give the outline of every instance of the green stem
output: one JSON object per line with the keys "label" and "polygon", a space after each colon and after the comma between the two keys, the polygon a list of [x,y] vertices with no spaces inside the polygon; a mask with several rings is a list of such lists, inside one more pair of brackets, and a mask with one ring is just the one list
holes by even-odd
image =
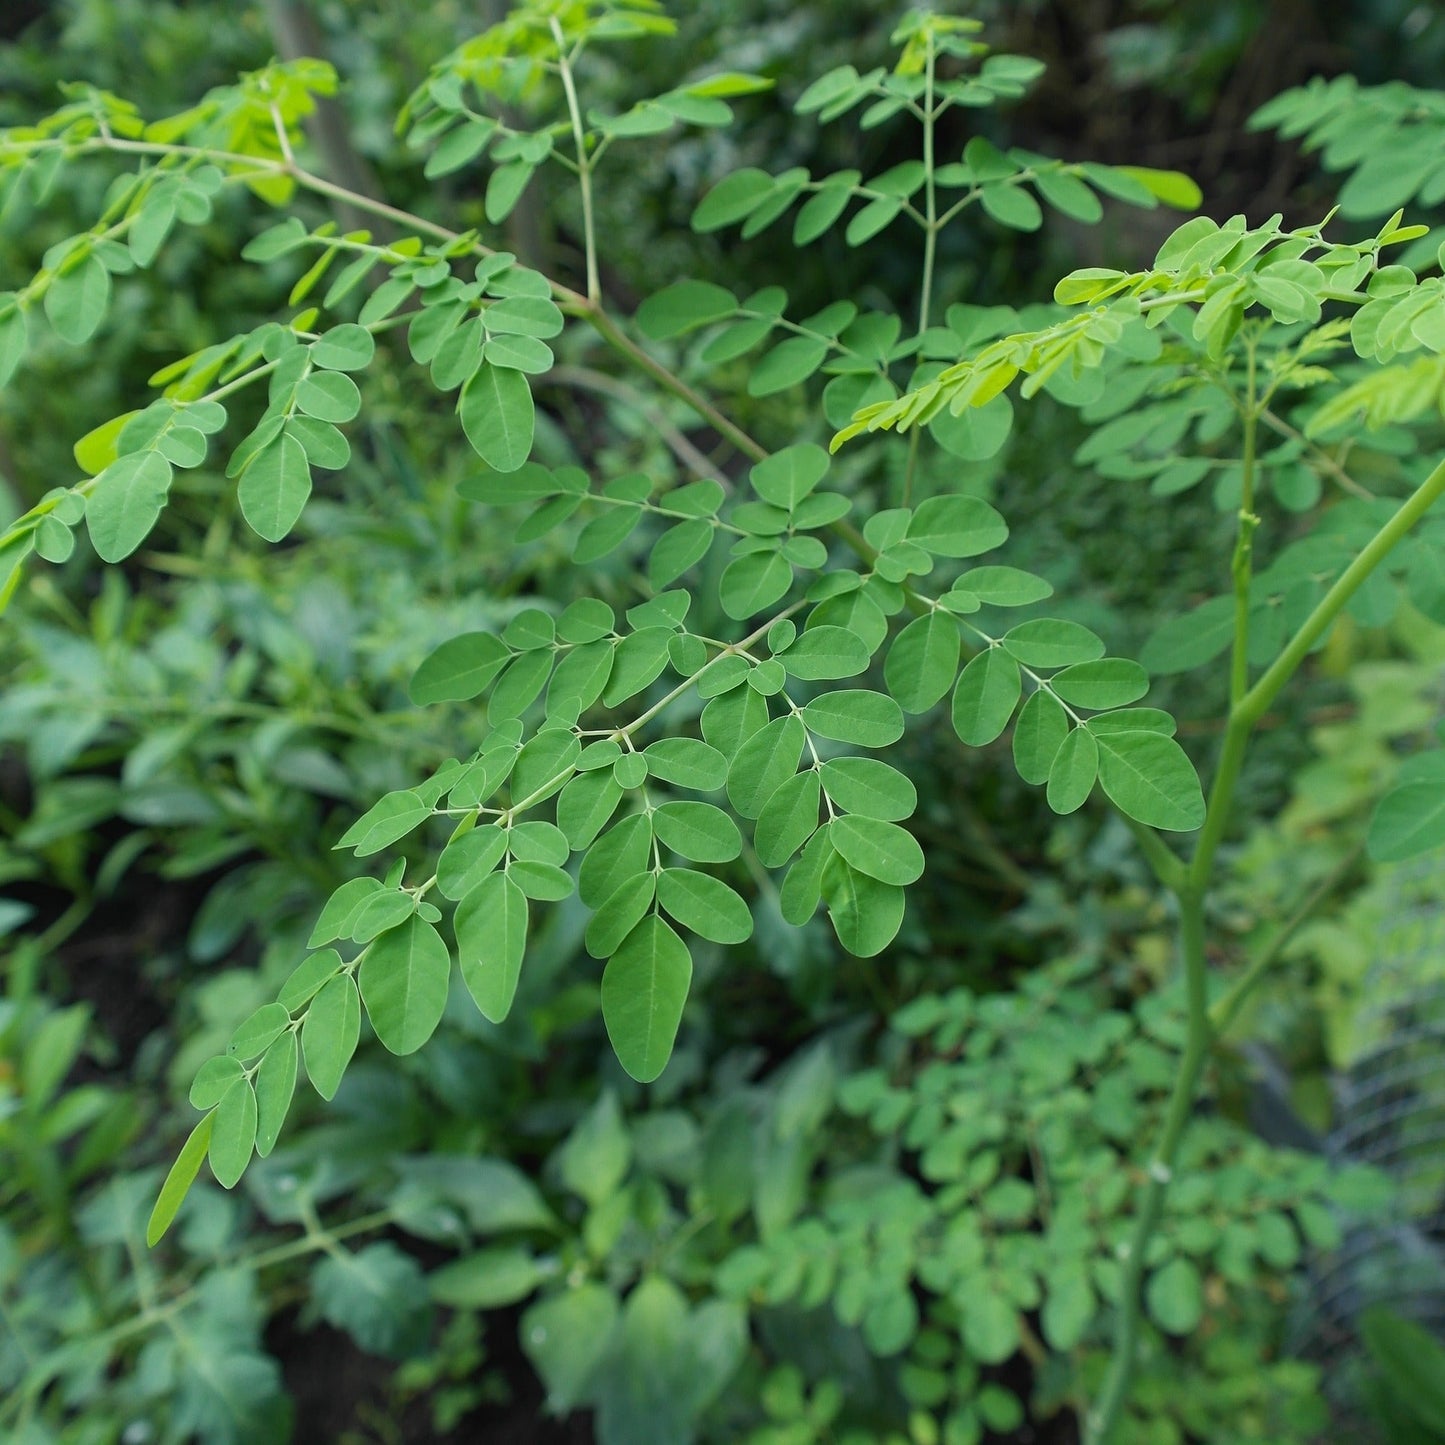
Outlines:
{"label": "green stem", "polygon": [[672,395],[682,400],[738,450],[755,462],[763,460],[769,455],[768,450],[629,337],[600,306],[579,297],[575,313],[588,322],[605,341]]}
{"label": "green stem", "polygon": [[[1212,1042],[1279,955],[1288,935],[1266,949],[1265,960],[1251,966],[1212,1014],[1208,1006],[1204,951],[1203,902],[1228,822],[1251,730],[1357,590],[1445,491],[1445,464],[1443,460],[1386,522],[1334,584],[1261,678],[1232,704],[1204,821],[1193,856],[1176,891],[1179,900],[1181,949],[1188,1002],[1187,1036],[1162,1132],[1149,1165],[1149,1178],[1126,1257],[1112,1358],[1103,1389],[1085,1421],[1083,1445],[1108,1445],[1128,1394],[1137,1351],[1144,1260],[1167,1193],[1179,1140],[1192,1112],[1196,1089]],[[1236,648],[1248,640],[1236,632]]]}
{"label": "green stem", "polygon": [[558,48],[558,67],[566,98],[577,156],[577,173],[581,199],[586,275],[587,298],[594,306],[600,303],[601,291],[598,267],[591,183],[591,162],[586,150],[586,137],[572,67],[572,58],[565,53],[565,41],[559,21],[554,14],[549,23]]}
{"label": "green stem", "polygon": [[1234,594],[1234,638],[1231,656],[1231,676],[1230,691],[1231,707],[1236,707],[1249,687],[1248,644],[1253,537],[1260,520],[1254,511],[1257,415],[1255,346],[1251,336],[1246,342],[1247,371],[1244,404],[1242,409],[1243,441],[1241,460],[1241,492],[1235,548],[1231,565]]}
{"label": "green stem", "polygon": [[1149,1245],[1162,1212],[1180,1140],[1192,1115],[1195,1095],[1212,1040],[1207,1008],[1202,893],[1181,893],[1181,947],[1188,1000],[1188,1028],[1185,1047],[1168,1104],[1164,1125],[1147,1166],[1147,1178],[1132,1236],[1119,1250],[1123,1269],[1117,1309],[1114,1349],[1105,1383],[1084,1422],[1083,1445],[1108,1445],[1130,1389],[1135,1361],[1141,1312],[1141,1289]]}
{"label": "green stem", "polygon": [[923,118],[923,159],[925,183],[925,240],[918,331],[920,337],[925,333],[930,323],[938,227],[935,175],[935,125],[936,115],[934,103],[935,73],[935,51],[933,35],[930,30],[928,37]]}
{"label": "green stem", "polygon": [[1242,700],[1238,710],[1246,714],[1251,724],[1260,718],[1301,663],[1364,582],[1445,491],[1445,461],[1440,462],[1388,520],[1339,577],[1274,662]]}

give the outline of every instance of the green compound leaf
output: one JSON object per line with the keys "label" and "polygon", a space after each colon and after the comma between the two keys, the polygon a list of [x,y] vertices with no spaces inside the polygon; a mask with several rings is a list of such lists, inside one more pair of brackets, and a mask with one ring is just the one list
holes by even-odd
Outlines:
{"label": "green compound leaf", "polygon": [[641,787],[645,782],[648,775],[647,760],[639,754],[628,754],[618,759],[613,768],[614,779],[622,789],[631,790]]}
{"label": "green compound leaf", "polygon": [[216,1108],[209,1149],[209,1159],[214,1177],[227,1189],[233,1188],[244,1172],[253,1152],[257,1125],[257,1106],[256,1097],[250,1081],[244,1078],[232,1084]]}
{"label": "green compound leaf", "polygon": [[451,966],[450,953],[435,927],[417,915],[374,940],[364,957],[359,972],[359,988],[370,1020],[381,1043],[393,1054],[412,1054],[429,1039],[439,1023],[446,1002]]}
{"label": "green compound leaf", "polygon": [[609,707],[614,707],[632,697],[656,680],[667,667],[673,630],[665,626],[650,626],[629,634],[617,647],[602,701]]}
{"label": "green compound leaf", "polygon": [[[333,948],[323,948],[320,952],[302,960],[290,973],[290,977],[281,985],[277,1000],[293,1013],[298,1012],[302,1005],[320,991],[322,986],[341,968],[341,955]],[[374,883],[375,879],[366,879],[367,883]],[[342,883],[338,893],[348,884]],[[376,883],[379,890],[382,884]]]}
{"label": "green compound leaf", "polygon": [[508,866],[507,876],[519,886],[526,897],[533,900],[555,902],[570,897],[574,887],[573,879],[565,869],[557,864],[532,860],[516,860]]}
{"label": "green compound leaf", "polygon": [[484,209],[487,220],[493,225],[498,225],[508,217],[514,209],[535,172],[536,166],[523,160],[517,160],[498,166],[489,176],[484,199]]}
{"label": "green compound leaf", "polygon": [[1029,697],[1019,715],[1014,734],[1013,753],[1016,769],[1025,783],[1038,785],[1046,782],[1055,758],[1069,730],[1069,719],[1063,707],[1052,694],[1041,688]]}
{"label": "green compound leaf", "polygon": [[[350,446],[344,434],[333,424],[302,416],[293,416],[286,424],[284,432],[300,443],[310,463],[328,470],[340,470],[348,464],[351,455]],[[172,448],[168,453],[172,459],[180,461]],[[200,450],[193,446],[191,456]],[[159,443],[165,450],[165,442]]]}
{"label": "green compound leaf", "polygon": [[1195,769],[1181,747],[1170,737],[1150,731],[1099,732],[1090,728],[1099,748],[1099,777],[1105,793],[1123,813],[1141,823],[1168,831],[1190,831],[1203,825],[1206,807]]}
{"label": "green compound leaf", "polygon": [[827,358],[829,342],[805,336],[793,336],[773,348],[755,365],[748,379],[747,388],[749,395],[760,398],[773,395],[805,380],[816,372]]}
{"label": "green compound leaf", "polygon": [[1096,661],[1076,664],[1065,668],[1050,679],[1049,686],[1061,700],[1073,706],[1098,711],[1123,707],[1145,695],[1149,687],[1149,676],[1138,663],[1123,658],[1103,658]]}
{"label": "green compound leaf", "polygon": [[852,188],[859,178],[858,171],[848,171],[829,178],[834,184],[824,183],[802,207],[795,219],[792,242],[798,246],[809,244],[828,231],[843,213],[852,198]]}
{"label": "green compound leaf", "polygon": [[800,712],[807,728],[817,736],[869,748],[885,747],[899,739],[905,730],[903,712],[896,701],[884,694],[864,689],[855,689],[825,694],[806,703]]}
{"label": "green compound leaf", "polygon": [[295,394],[295,404],[304,415],[325,422],[336,424],[352,420],[361,410],[361,395],[356,383],[347,375],[337,372],[316,371],[305,377],[298,383]]}
{"label": "green compound leaf", "polygon": [[680,924],[700,937],[725,945],[741,943],[752,935],[753,921],[747,904],[741,896],[725,882],[701,871],[679,868],[665,868],[657,878],[656,891],[658,904]]}
{"label": "green compound leaf", "polygon": [[557,655],[549,649],[519,654],[508,666],[494,686],[488,704],[488,720],[494,726],[502,721],[519,717],[540,694],[550,679]]}
{"label": "green compound leaf", "polygon": [[1046,798],[1050,808],[1059,815],[1067,815],[1081,807],[1091,792],[1098,773],[1099,749],[1094,737],[1086,728],[1076,727],[1068,735],[1056,753],[1048,773]]}
{"label": "green compound leaf", "polygon": [[150,533],[165,505],[173,474],[171,463],[157,451],[143,451],[120,457],[97,476],[86,504],[86,525],[97,555],[105,562],[119,562],[131,554]]}
{"label": "green compound leaf", "polygon": [[298,1069],[298,1039],[295,1031],[288,1029],[268,1050],[255,1076],[254,1084],[258,1110],[255,1146],[258,1157],[266,1158],[274,1147],[293,1098]]}
{"label": "green compound leaf", "polygon": [[262,1006],[254,1012],[235,1029],[228,1043],[227,1055],[243,1061],[262,1055],[291,1023],[289,1012],[281,1003],[273,1002]]}
{"label": "green compound leaf", "polygon": [[579,533],[572,552],[572,560],[580,565],[592,563],[614,551],[637,529],[642,517],[641,508],[635,505],[621,505],[609,509],[588,521]]}
{"label": "green compound leaf", "polygon": [[880,882],[902,887],[916,881],[924,872],[924,857],[921,847],[911,833],[896,824],[859,815],[850,814],[833,820],[829,830],[829,838],[835,850],[854,869]]}
{"label": "green compound leaf", "polygon": [[652,822],[658,842],[691,862],[717,863],[730,861],[740,855],[742,847],[741,833],[732,818],[720,808],[704,802],[674,801],[662,804],[653,812]]}
{"label": "green compound leaf", "polygon": [[734,620],[745,620],[773,605],[786,594],[793,582],[792,567],[778,551],[748,553],[733,560],[723,572],[719,586],[719,597],[724,611]]}
{"label": "green compound leaf", "polygon": [[560,828],[543,820],[531,820],[513,824],[508,835],[511,852],[516,860],[541,862],[559,866],[565,864],[570,856],[571,848]]}
{"label": "green compound leaf", "polygon": [[410,832],[431,815],[431,808],[421,796],[409,790],[397,790],[385,795],[347,831],[337,843],[335,848],[352,847],[358,857],[368,856],[380,851]]}
{"label": "green compound leaf", "polygon": [[1020,186],[1000,182],[983,186],[980,193],[980,200],[984,210],[995,220],[1008,228],[1027,232],[1038,229],[1042,221],[1042,211],[1037,201]]}
{"label": "green compound leaf", "polygon": [[851,813],[885,821],[900,821],[913,815],[917,805],[917,792],[912,782],[901,772],[881,760],[862,757],[843,757],[823,761],[821,768],[823,786],[834,803]]}
{"label": "green compound leaf", "polygon": [[639,329],[652,340],[663,340],[680,335],[704,325],[733,316],[739,307],[735,296],[724,288],[709,282],[684,280],[672,284],[644,300],[638,310],[636,318]]}
{"label": "green compound leaf", "polygon": [[836,680],[854,676],[866,670],[871,659],[871,652],[864,640],[856,633],[841,627],[823,624],[806,630],[791,645],[777,655],[789,674],[807,680]]}
{"label": "green compound leaf", "polygon": [[1045,580],[1025,571],[1008,566],[999,565],[974,568],[961,575],[954,584],[954,590],[974,595],[981,603],[998,606],[1021,606],[1045,599],[1053,594],[1053,586]]}
{"label": "green compound leaf", "polygon": [[700,740],[683,737],[659,739],[643,750],[650,774],[666,782],[698,791],[712,791],[723,788],[727,780],[729,762],[719,750]]}
{"label": "green compound leaf", "polygon": [[331,979],[312,1000],[302,1028],[301,1044],[308,1077],[319,1095],[326,1100],[333,1098],[358,1042],[361,1016],[360,1001],[355,983],[350,974],[341,974]]}
{"label": "green compound leaf", "polygon": [[1038,191],[1051,206],[1073,219],[1085,224],[1093,224],[1102,218],[1103,208],[1096,194],[1077,177],[1061,169],[1039,168],[1033,182]]}
{"label": "green compound leaf", "polygon": [[1181,617],[1169,619],[1146,641],[1140,652],[1140,661],[1152,674],[1169,675],[1192,670],[1216,658],[1229,648],[1234,634],[1234,605],[1232,597],[1214,597]]}
{"label": "green compound leaf", "polygon": [[[334,891],[317,920],[306,946],[312,948],[349,936],[352,922],[361,907],[370,896],[383,888],[381,881],[368,876],[348,880]],[[280,999],[288,1008],[295,1008],[309,993],[294,1001],[290,1000],[284,991]],[[308,968],[309,960],[297,970],[295,978]]]}
{"label": "green compound leaf", "polygon": [[[241,474],[238,486],[238,498],[243,516],[254,531],[268,542],[279,542],[287,536],[298,519],[311,493],[311,472],[305,449],[295,437],[283,432],[254,455]],[[335,373],[322,373],[342,382],[348,379]]]}
{"label": "green compound leaf", "polygon": [[602,905],[622,883],[647,869],[650,863],[653,834],[651,818],[645,813],[633,813],[622,819],[601,836],[584,855],[579,872],[579,896],[584,904],[595,909]]}
{"label": "green compound leaf", "polygon": [[767,868],[781,867],[818,829],[822,788],[818,770],[809,769],[795,774],[776,790],[760,812],[754,832],[754,845],[760,862]]}
{"label": "green compound leaf", "polygon": [[564,641],[576,644],[592,643],[610,635],[614,630],[616,619],[613,609],[606,603],[594,598],[580,598],[568,605],[556,620],[557,635]]}
{"label": "green compound leaf", "polygon": [[1041,1315],[1041,1324],[1044,1337],[1051,1347],[1059,1351],[1071,1350],[1082,1339],[1094,1317],[1097,1307],[1097,1299],[1086,1267],[1081,1264],[1065,1264],[1051,1271],[1047,1277],[1047,1291]]}
{"label": "green compound leaf", "polygon": [[585,947],[591,956],[602,959],[610,957],[651,909],[656,895],[657,875],[649,871],[632,876],[621,883],[601,905],[588,923],[584,938]]}
{"label": "green compound leaf", "polygon": [[1368,855],[1377,862],[1393,862],[1408,859],[1433,850],[1445,843],[1445,754],[1426,754],[1411,761],[1402,772],[1401,784],[1384,794],[1371,821],[1367,837]]}
{"label": "green compound leaf", "polygon": [[791,512],[811,493],[828,470],[830,459],[826,449],[812,443],[799,443],[781,449],[754,466],[749,473],[752,488],[762,500]]}
{"label": "green compound leaf", "polygon": [[519,884],[505,873],[492,873],[461,899],[454,922],[461,976],[480,1012],[492,1023],[501,1023],[510,1012],[524,959],[529,920],[527,899]]}
{"label": "green compound leaf", "polygon": [[469,632],[452,638],[438,646],[420,665],[411,679],[408,695],[417,706],[452,701],[467,701],[481,694],[491,683],[510,659],[512,653],[496,636],[485,632]]}
{"label": "green compound leaf", "polygon": [[[785,917],[794,922],[806,922],[816,904],[820,889],[839,943],[852,955],[863,958],[875,956],[890,944],[901,926],[905,910],[905,896],[902,888],[879,880],[853,866],[832,850],[820,834],[790,871],[788,882],[796,875],[802,880],[794,898],[787,898],[787,883],[784,892]],[[818,877],[815,884],[810,875],[816,868]],[[813,906],[803,909],[811,895]]]}
{"label": "green compound leaf", "polygon": [[693,230],[701,234],[718,230],[742,222],[769,197],[774,187],[774,176],[760,169],[750,167],[741,169],[727,176],[709,191],[694,211],[691,222]]}
{"label": "green compound leaf", "polygon": [[648,578],[653,588],[662,588],[680,577],[707,555],[717,534],[716,528],[708,519],[699,518],[680,523],[666,531],[653,547],[648,559]]}
{"label": "green compound leaf", "polygon": [[1000,1364],[1014,1354],[1019,1344],[1019,1313],[1012,1301],[985,1282],[965,1293],[962,1301],[961,1320],[964,1343],[972,1356],[987,1364]]}
{"label": "green compound leaf", "polygon": [[1102,657],[1105,645],[1091,630],[1077,623],[1059,619],[1034,619],[1017,625],[1003,636],[1002,645],[1019,663],[1030,667],[1053,668],[1092,661]]}
{"label": "green compound leaf", "polygon": [[375,344],[372,334],[364,327],[354,323],[343,323],[324,332],[309,350],[313,364],[324,369],[348,372],[363,370],[373,360]]}
{"label": "green compound leaf", "polygon": [[581,747],[579,739],[569,731],[553,729],[536,734],[518,753],[511,776],[511,790],[514,806],[529,806],[539,803],[559,791],[572,775],[580,757]]}
{"label": "green compound leaf", "polygon": [[661,1073],[671,1054],[691,980],[692,958],[684,942],[665,921],[653,913],[636,925],[607,963],[600,988],[604,1021],[617,1058],[629,1075],[643,1084],[654,1081]]}
{"label": "green compound leaf", "polygon": [[1145,1287],[1145,1305],[1151,1319],[1165,1332],[1177,1336],[1189,1335],[1197,1328],[1203,1316],[1204,1305],[1203,1284],[1197,1267],[1188,1258],[1177,1256],[1151,1275]]}
{"label": "green compound leaf", "polygon": [[739,814],[750,819],[757,819],[770,798],[796,772],[806,740],[806,730],[802,721],[794,714],[772,721],[751,736],[739,749],[729,769],[727,787],[729,799]]}
{"label": "green compound leaf", "polygon": [[606,638],[580,646],[562,658],[557,666],[548,690],[548,714],[567,708],[575,708],[578,717],[595,705],[607,687],[616,659],[616,647],[611,639]]}
{"label": "green compound leaf", "polygon": [[1389,1391],[1411,1418],[1437,1437],[1445,1435],[1445,1350],[1426,1330],[1380,1306],[1372,1306],[1361,1315],[1362,1337],[1369,1353],[1382,1375],[1382,1388]]}
{"label": "green compound leaf", "polygon": [[228,1054],[210,1058],[200,1066],[190,1088],[188,1098],[193,1107],[203,1110],[213,1109],[228,1090],[244,1073],[243,1065],[237,1057]]}
{"label": "green compound leaf", "polygon": [[19,309],[10,311],[0,319],[0,389],[7,385],[24,359],[28,344],[28,330],[25,312]]}
{"label": "green compound leaf", "polygon": [[500,863],[507,850],[507,834],[495,824],[485,824],[451,840],[444,849],[437,862],[437,887],[443,897],[457,902],[474,890]]}
{"label": "green compound leaf", "polygon": [[523,1313],[519,1334],[522,1347],[546,1387],[548,1409],[559,1416],[568,1412],[583,1399],[593,1375],[613,1341],[619,1310],[616,1295],[610,1287],[594,1281],[585,1281],[554,1295],[546,1296]]}
{"label": "green compound leaf", "polygon": [[915,510],[907,526],[906,539],[935,555],[956,558],[970,557],[993,549],[1007,540],[1009,532],[1003,517],[989,504],[977,498],[965,496],[941,496],[927,499]]}
{"label": "green compound leaf", "polygon": [[532,445],[535,422],[535,410],[529,386],[523,373],[484,362],[463,387],[459,398],[458,407],[466,437],[481,458],[497,471],[506,473],[518,470],[526,461]]}
{"label": "green compound leaf", "polygon": [[[768,706],[763,696],[751,687],[739,687],[732,691],[712,698],[704,708],[700,723],[705,739],[730,759],[734,758],[742,745],[769,721]],[[739,664],[737,681],[741,682],[749,676],[751,671],[745,659],[730,659]],[[722,668],[714,668],[708,675],[719,672]]]}
{"label": "green compound leaf", "polygon": [[109,272],[99,257],[92,252],[75,268],[54,277],[44,293],[44,309],[57,335],[71,345],[82,345],[92,337],[102,323],[110,302],[111,284]]}
{"label": "green compound leaf", "polygon": [[623,796],[623,790],[609,770],[599,769],[580,774],[570,780],[559,796],[557,806],[557,823],[573,850],[586,849],[612,818]]}
{"label": "green compound leaf", "polygon": [[214,1111],[205,1115],[194,1127],[166,1176],[147,1224],[146,1239],[148,1247],[154,1248],[169,1228],[197,1175],[201,1164],[209,1149],[215,1118]]}
{"label": "green compound leaf", "polygon": [[906,713],[924,713],[939,702],[953,685],[957,672],[961,646],[958,625],[948,613],[932,611],[908,624],[894,641],[885,664],[884,675],[888,689]]}
{"label": "green compound leaf", "polygon": [[1127,708],[1086,719],[1085,726],[1098,737],[1111,732],[1144,730],[1158,732],[1172,737],[1176,730],[1175,720],[1169,713],[1157,708]]}
{"label": "green compound leaf", "polygon": [[1022,695],[1022,679],[1018,663],[1000,647],[989,647],[971,660],[960,675],[952,700],[952,720],[955,731],[962,741],[973,746],[982,746],[995,740],[1003,733]]}

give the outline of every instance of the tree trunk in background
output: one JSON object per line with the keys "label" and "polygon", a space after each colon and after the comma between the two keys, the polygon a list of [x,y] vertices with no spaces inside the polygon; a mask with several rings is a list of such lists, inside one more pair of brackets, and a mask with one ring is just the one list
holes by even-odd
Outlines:
{"label": "tree trunk in background", "polygon": [[[317,97],[316,110],[307,125],[329,179],[357,193],[381,200],[382,194],[376,178],[367,160],[356,151],[350,139],[350,126],[342,106],[332,97]],[[328,58],[324,39],[305,0],[261,0],[279,59],[292,60],[303,57]],[[368,229],[384,237],[388,229],[385,222],[338,201],[335,207],[344,230]]]}

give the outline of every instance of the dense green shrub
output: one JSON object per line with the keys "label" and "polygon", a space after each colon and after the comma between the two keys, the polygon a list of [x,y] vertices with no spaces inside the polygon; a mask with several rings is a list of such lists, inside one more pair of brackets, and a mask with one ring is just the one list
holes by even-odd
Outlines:
{"label": "dense green shrub", "polygon": [[[558,1412],[587,1404],[607,1445],[707,1439],[964,1442],[1075,1413],[1085,1440],[1306,1439],[1321,1426],[1314,1375],[1288,1360],[1258,1374],[1303,1247],[1332,1249],[1342,1228],[1326,1201],[1366,1205],[1375,1181],[1276,1153],[1198,1106],[1212,1050],[1296,931],[1289,919],[1215,983],[1205,952],[1238,795],[1271,781],[1245,754],[1255,729],[1341,620],[1380,630],[1408,605],[1438,620],[1441,468],[1415,454],[1441,392],[1441,285],[1386,257],[1425,234],[1396,214],[1362,240],[1198,216],[1168,234],[1146,267],[1073,271],[1048,305],[952,294],[941,239],[972,208],[982,235],[1033,235],[1048,208],[1087,225],[1115,206],[1195,208],[1198,189],[1175,172],[1051,160],[954,127],[1024,93],[1039,64],[983,47],[972,22],[918,12],[898,25],[892,67],[836,66],[793,97],[793,114],[909,138],[879,171],[737,168],[701,196],[691,227],[727,247],[787,222],[795,244],[857,249],[908,290],[906,320],[876,285],[824,304],[688,276],[655,286],[625,321],[604,302],[610,151],[722,126],[768,79],[724,70],[613,104],[631,58],[672,26],[644,0],[538,0],[436,64],[401,117],[428,181],[457,186],[462,230],[333,183],[309,162],[302,124],[336,81],[322,61],[274,63],[158,122],[100,88],[75,86],[56,115],[0,134],[0,184],[41,216],[60,177],[98,219],[49,243],[36,274],[0,301],[0,370],[100,340],[114,301],[190,227],[226,235],[245,208],[319,198],[377,218],[379,234],[291,213],[245,243],[241,310],[289,283],[287,321],[248,318],[151,377],[160,397],[96,425],[74,447],[83,480],[47,491],[0,538],[6,598],[30,589],[0,735],[25,749],[36,796],[6,866],[91,904],[139,867],[216,880],[163,984],[182,994],[180,1057],[200,1118],[154,1200],[159,1170],[104,1176],[147,1115],[141,1098],[97,1087],[50,1111],[88,1023],[34,987],[50,930],[12,972],[4,1031],[21,1080],[3,1141],[33,1208],[0,1235],[0,1281],[20,1302],[3,1368],[17,1440],[112,1438],[134,1418],[172,1439],[273,1439],[286,1425],[276,1366],[261,1349],[264,1270],[376,1355],[425,1353],[435,1304],[458,1312],[412,1385],[480,1375],[475,1312],[522,1307],[519,1338]],[[950,989],[951,949],[977,951],[948,887],[917,886],[928,864],[982,866],[1031,904],[1013,947],[1020,974]],[[1043,437],[1073,437],[1073,464],[1127,488],[1099,549],[1061,538],[1007,464]],[[1119,819],[1086,848],[1101,920],[1037,890],[987,822],[1043,798],[1062,854],[1106,802]],[[1399,860],[1444,842],[1437,753],[1410,762],[1368,825],[1373,857]],[[547,271],[486,240],[553,180],[573,182]],[[132,591],[111,572],[82,627],[35,563],[81,567],[87,545],[102,562],[181,577]],[[1207,802],[1173,711],[1225,720]],[[205,1160],[231,1195],[200,1192],[179,1217],[175,1272],[162,1276],[139,1246],[160,1242]],[[266,943],[260,971],[195,985],[192,970],[228,956],[248,926]],[[1205,538],[1184,576],[1149,546],[1182,517]],[[785,998],[795,1032],[781,1067],[757,1053],[762,1021]],[[285,1134],[301,1064],[326,1110]],[[1113,604],[1053,590],[1125,567]],[[1158,940],[1177,925],[1182,979],[1158,992]],[[484,1387],[460,1382],[432,1399],[438,1429]],[[1014,389],[1044,420],[1011,451]],[[459,428],[418,391],[417,367],[456,402]],[[1273,114],[1303,131],[1319,97],[1305,91]],[[1011,730],[1012,774],[957,748],[988,749]],[[837,980],[819,909],[854,964]],[[357,1053],[364,1023],[400,1065]],[[453,1255],[428,1273],[405,1237]],[[1138,655],[1105,656],[1116,625]],[[544,1162],[540,1190],[511,1161]]]}

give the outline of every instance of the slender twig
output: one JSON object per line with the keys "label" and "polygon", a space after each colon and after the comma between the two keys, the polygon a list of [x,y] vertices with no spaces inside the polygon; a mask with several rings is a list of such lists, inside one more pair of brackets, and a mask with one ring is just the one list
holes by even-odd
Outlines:
{"label": "slender twig", "polygon": [[581,201],[586,273],[587,299],[594,305],[599,305],[601,298],[591,184],[591,160],[587,154],[585,130],[572,68],[573,56],[567,55],[562,28],[554,14],[549,22],[558,50],[558,67],[566,98],[577,156],[576,164]]}
{"label": "slender twig", "polygon": [[1360,499],[1370,501],[1376,500],[1375,494],[1352,477],[1333,456],[1266,406],[1259,414],[1259,419],[1281,436],[1304,445],[1308,449],[1319,468],[1335,480],[1342,490]]}

